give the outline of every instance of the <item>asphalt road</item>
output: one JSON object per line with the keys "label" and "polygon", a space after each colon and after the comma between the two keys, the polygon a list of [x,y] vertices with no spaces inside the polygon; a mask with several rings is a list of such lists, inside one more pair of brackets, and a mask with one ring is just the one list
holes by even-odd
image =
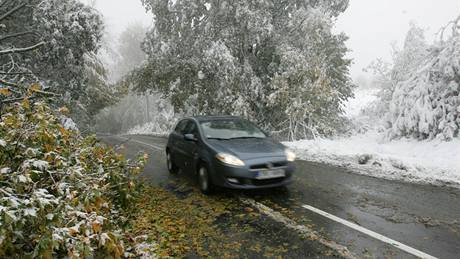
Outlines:
{"label": "asphalt road", "polygon": [[[273,236],[267,236],[266,233],[276,233],[279,242],[290,242],[297,250],[289,255],[293,258],[306,257],[327,257],[320,251],[331,247],[325,247],[321,240],[330,240],[339,245],[347,247],[350,252],[360,258],[416,258],[421,255],[430,258],[460,258],[460,189],[413,184],[386,180],[355,174],[343,168],[304,161],[297,161],[294,183],[285,189],[239,192],[241,191],[219,190],[225,192],[232,192],[236,198],[249,199],[257,205],[265,206],[276,211],[283,211],[290,223],[267,216],[258,227],[260,231],[251,235],[250,240],[260,239],[265,242],[272,242]],[[123,144],[122,152],[128,157],[133,157],[140,151],[148,152],[150,158],[142,177],[151,184],[166,187],[178,177],[186,178],[191,186],[197,184],[188,176],[171,176],[166,169],[164,150],[167,139],[141,135],[132,136],[99,136],[103,141],[111,145]],[[294,233],[304,225],[317,232],[321,237],[317,243],[297,238]],[[292,227],[292,222],[298,225]]]}

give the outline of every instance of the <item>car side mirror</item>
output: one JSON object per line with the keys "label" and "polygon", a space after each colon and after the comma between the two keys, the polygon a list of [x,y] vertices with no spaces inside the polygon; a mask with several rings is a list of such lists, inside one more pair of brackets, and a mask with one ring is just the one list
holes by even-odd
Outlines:
{"label": "car side mirror", "polygon": [[199,140],[193,135],[195,134],[184,134],[184,139],[187,141],[191,141],[195,142]]}

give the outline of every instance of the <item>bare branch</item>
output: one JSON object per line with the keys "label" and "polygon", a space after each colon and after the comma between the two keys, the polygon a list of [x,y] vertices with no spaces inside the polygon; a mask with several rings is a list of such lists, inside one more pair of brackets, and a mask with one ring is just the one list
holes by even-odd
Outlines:
{"label": "bare branch", "polygon": [[40,47],[44,45],[46,43],[44,42],[43,41],[35,45],[29,47],[23,48],[17,48],[9,49],[1,51],[0,50],[0,55],[10,54],[15,53],[21,53],[31,51]]}
{"label": "bare branch", "polygon": [[51,92],[40,90],[33,90],[33,92],[44,95],[51,96],[58,96],[58,94]]}
{"label": "bare branch", "polygon": [[1,104],[7,104],[12,103],[26,99],[30,100],[32,99],[36,99],[39,97],[37,96],[34,96],[30,97],[19,97],[15,98],[7,99],[0,101]]}
{"label": "bare branch", "polygon": [[34,73],[31,72],[6,72],[0,71],[0,75],[29,75]]}
{"label": "bare branch", "polygon": [[0,41],[1,41],[12,38],[17,37],[18,37],[30,34],[38,34],[34,31],[25,31],[23,32],[22,32],[11,34],[1,37],[0,36]]}
{"label": "bare branch", "polygon": [[[33,95],[28,97],[24,96],[7,99],[2,100],[1,99],[0,104],[7,104],[12,103],[26,99],[30,100],[39,98],[41,97],[37,95]],[[59,96],[60,95],[51,92],[41,91],[33,91],[39,94],[48,96],[53,97]]]}
{"label": "bare branch", "polygon": [[8,86],[14,87],[18,87],[18,85],[14,83],[10,82],[0,79],[0,84],[2,84]]}
{"label": "bare branch", "polygon": [[26,6],[26,3],[24,3],[22,4],[17,6],[1,16],[0,18],[0,22],[1,21],[5,19],[16,12],[17,11]]}

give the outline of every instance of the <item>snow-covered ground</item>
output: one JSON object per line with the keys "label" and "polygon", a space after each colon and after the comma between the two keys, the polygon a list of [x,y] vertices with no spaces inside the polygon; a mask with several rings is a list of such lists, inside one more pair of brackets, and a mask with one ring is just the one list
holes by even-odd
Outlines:
{"label": "snow-covered ground", "polygon": [[143,125],[138,125],[131,129],[126,133],[129,135],[133,135],[142,134],[158,136],[167,136],[170,132],[171,131],[169,128],[161,127],[158,126],[158,122],[150,122]]}
{"label": "snow-covered ground", "polygon": [[[389,179],[440,185],[448,185],[460,188],[460,138],[449,142],[436,140],[428,141],[420,141],[409,139],[404,139],[388,141],[383,138],[382,134],[372,130],[363,134],[359,134],[349,137],[341,137],[333,139],[326,139],[304,140],[284,143],[298,153],[299,158],[311,161],[322,162],[348,168],[357,173]],[[359,90],[355,95],[355,99],[349,101],[345,109],[349,118],[357,118],[363,108],[375,99],[375,90]]]}
{"label": "snow-covered ground", "polygon": [[411,182],[428,183],[440,185],[448,185],[460,187],[460,138],[450,142],[436,141],[424,141],[420,142],[406,139],[402,140],[387,142],[382,141],[380,134],[374,132],[370,132],[365,134],[357,135],[348,138],[326,139],[306,140],[284,143],[298,153],[299,158],[311,161],[322,162],[352,169],[355,172],[372,176],[395,180],[402,180]]}

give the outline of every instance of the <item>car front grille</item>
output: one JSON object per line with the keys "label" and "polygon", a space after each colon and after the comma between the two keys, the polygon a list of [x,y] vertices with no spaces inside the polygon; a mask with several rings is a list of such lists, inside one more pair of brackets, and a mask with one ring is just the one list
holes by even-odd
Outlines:
{"label": "car front grille", "polygon": [[281,168],[287,166],[288,162],[286,161],[280,161],[276,162],[264,163],[252,165],[250,166],[250,170],[261,170],[274,169]]}

